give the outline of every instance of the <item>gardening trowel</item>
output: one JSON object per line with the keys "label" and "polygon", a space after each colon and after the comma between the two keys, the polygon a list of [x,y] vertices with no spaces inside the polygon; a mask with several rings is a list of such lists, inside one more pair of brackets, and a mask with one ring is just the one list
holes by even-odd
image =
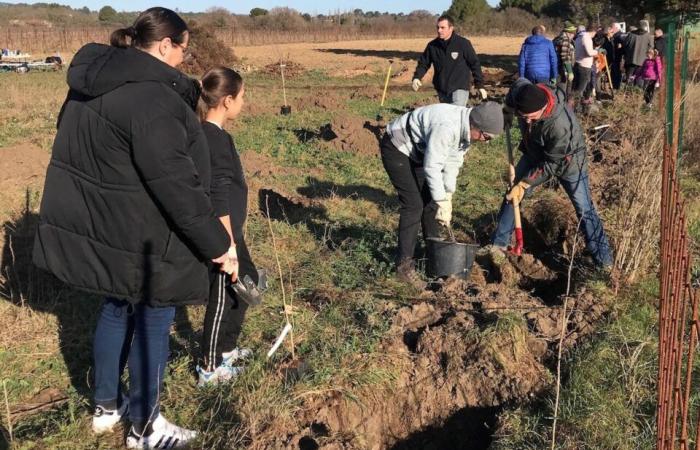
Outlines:
{"label": "gardening trowel", "polygon": [[259,305],[262,301],[264,291],[268,288],[266,271],[262,270],[258,270],[259,281],[258,281],[257,285],[249,275],[245,275],[242,280],[239,276],[235,282],[231,282],[229,287],[239,298],[252,307]]}

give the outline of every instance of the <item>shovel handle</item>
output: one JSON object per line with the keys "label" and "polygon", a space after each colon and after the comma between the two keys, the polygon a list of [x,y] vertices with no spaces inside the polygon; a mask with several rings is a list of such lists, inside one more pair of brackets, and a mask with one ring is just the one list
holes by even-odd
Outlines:
{"label": "shovel handle", "polygon": [[511,137],[510,130],[510,126],[506,126],[506,133],[505,139],[506,137],[507,154],[509,166],[509,184],[512,188],[515,180],[515,174],[514,159],[513,154]]}
{"label": "shovel handle", "polygon": [[513,201],[514,214],[515,230],[515,246],[511,248],[511,252],[516,255],[521,255],[524,247],[524,241],[523,237],[522,228],[521,215],[519,202],[515,198]]}

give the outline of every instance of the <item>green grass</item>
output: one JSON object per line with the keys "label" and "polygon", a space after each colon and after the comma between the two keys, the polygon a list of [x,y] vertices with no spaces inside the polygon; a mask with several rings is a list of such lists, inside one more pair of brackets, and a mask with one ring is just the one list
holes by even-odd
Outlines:
{"label": "green grass", "polygon": [[[595,334],[591,341],[578,347],[564,359],[556,449],[650,449],[655,447],[654,421],[657,363],[656,323],[659,315],[655,305],[658,288],[656,280],[648,280],[617,298],[616,313]],[[503,417],[504,427],[495,447],[500,450],[511,449],[541,449],[550,447],[554,397],[554,392],[550,392],[545,398],[505,413]]]}

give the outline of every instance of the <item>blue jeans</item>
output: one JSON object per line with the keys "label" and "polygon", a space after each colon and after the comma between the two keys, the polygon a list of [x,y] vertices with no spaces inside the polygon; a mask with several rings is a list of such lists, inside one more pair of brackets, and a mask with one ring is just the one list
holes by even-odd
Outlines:
{"label": "blue jeans", "polygon": [[[587,247],[598,266],[608,267],[613,264],[612,252],[601,220],[596,211],[591,198],[588,173],[584,157],[575,157],[563,175],[558,177],[558,181],[569,197],[575,209],[580,226],[584,234]],[[493,245],[504,247],[510,244],[514,226],[514,212],[512,204],[504,200],[501,206],[498,217],[498,225],[492,236]],[[516,180],[524,177],[535,164],[524,154],[516,166]],[[526,189],[525,198],[529,196],[534,187]]]}
{"label": "blue jeans", "polygon": [[163,378],[169,353],[169,332],[175,316],[175,307],[152,307],[142,304],[134,305],[122,300],[106,298],[96,328],[94,340],[95,403],[99,405],[112,404],[122,395],[120,378],[128,361],[129,370],[129,418],[132,423],[143,424],[153,420],[159,414],[160,396],[162,392]]}
{"label": "blue jeans", "polygon": [[459,89],[449,93],[438,92],[439,101],[442,103],[448,103],[453,104],[459,106],[467,106],[469,98],[469,90]]}

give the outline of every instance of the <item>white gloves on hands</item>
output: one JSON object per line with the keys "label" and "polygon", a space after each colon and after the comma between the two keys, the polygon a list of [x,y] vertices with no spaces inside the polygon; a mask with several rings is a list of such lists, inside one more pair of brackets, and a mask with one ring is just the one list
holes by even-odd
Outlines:
{"label": "white gloves on hands", "polygon": [[478,92],[482,100],[482,101],[487,99],[488,95],[486,90],[482,88],[481,88],[477,90],[479,91]]}
{"label": "white gloves on hands", "polygon": [[412,89],[417,92],[420,88],[422,86],[422,82],[417,78],[416,78],[412,80]]}
{"label": "white gloves on hands", "polygon": [[440,201],[436,201],[437,209],[435,217],[436,221],[445,227],[449,227],[451,223],[452,215],[452,193],[446,193],[446,198]]}

